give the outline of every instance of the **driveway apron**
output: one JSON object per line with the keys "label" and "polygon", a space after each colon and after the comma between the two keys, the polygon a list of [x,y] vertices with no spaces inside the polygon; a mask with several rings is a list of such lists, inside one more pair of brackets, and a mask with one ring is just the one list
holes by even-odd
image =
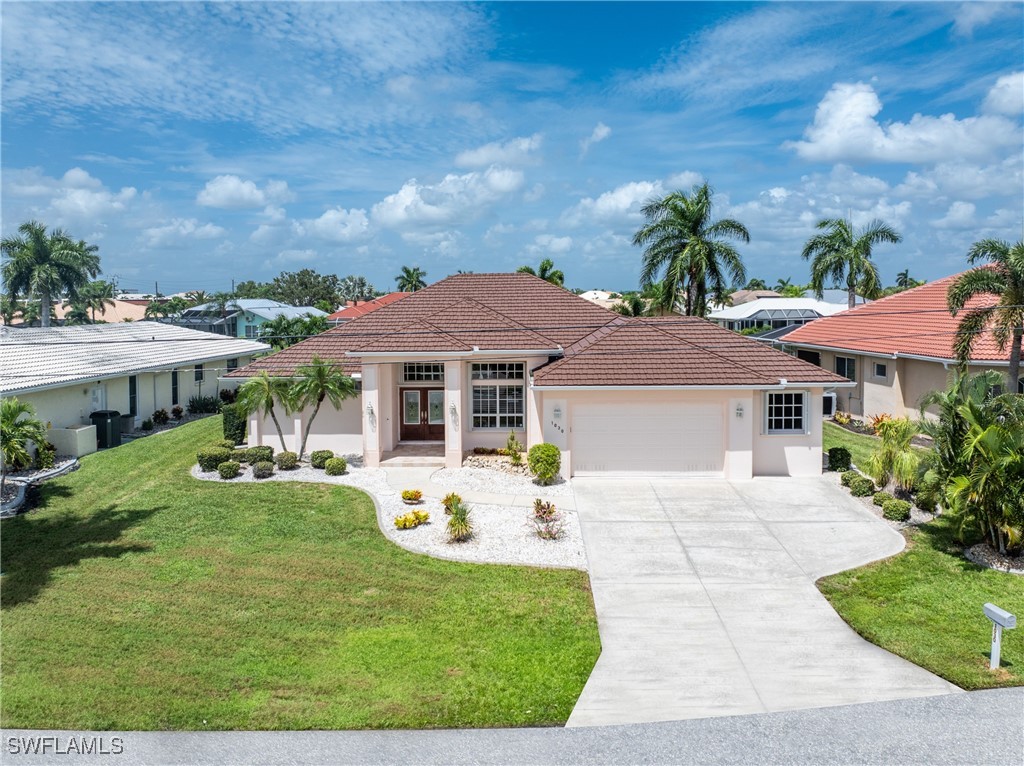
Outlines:
{"label": "driveway apron", "polygon": [[903,549],[903,537],[826,479],[762,479],[733,483],[722,480],[622,479],[578,479],[574,481],[603,650],[568,722],[569,726],[610,725],[768,712],[943,694],[961,690],[948,682],[862,639],[839,617],[813,584],[817,578],[892,555]]}

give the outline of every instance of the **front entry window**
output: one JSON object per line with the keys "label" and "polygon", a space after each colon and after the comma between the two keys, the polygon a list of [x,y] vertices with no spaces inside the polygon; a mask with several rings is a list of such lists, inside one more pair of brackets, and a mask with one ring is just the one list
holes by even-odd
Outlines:
{"label": "front entry window", "polygon": [[491,386],[478,385],[473,388],[472,412],[474,428],[524,429],[524,386],[495,385]]}
{"label": "front entry window", "polygon": [[403,422],[408,425],[416,425],[420,423],[420,393],[417,389],[403,392],[404,408]]}
{"label": "front entry window", "polygon": [[428,392],[428,423],[431,425],[444,425],[444,392],[440,390],[432,390]]}

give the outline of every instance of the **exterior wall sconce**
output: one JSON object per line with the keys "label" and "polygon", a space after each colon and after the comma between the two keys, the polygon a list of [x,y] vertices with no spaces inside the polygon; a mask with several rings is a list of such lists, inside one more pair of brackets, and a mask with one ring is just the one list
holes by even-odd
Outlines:
{"label": "exterior wall sconce", "polygon": [[737,418],[742,419],[744,414],[743,404],[739,403],[736,407],[735,413]]}
{"label": "exterior wall sconce", "polygon": [[453,427],[457,429],[459,425],[458,416],[458,411],[455,402],[450,402],[449,411],[450,416]]}
{"label": "exterior wall sconce", "polygon": [[376,431],[376,415],[372,403],[368,403],[366,407],[366,414],[372,431]]}
{"label": "exterior wall sconce", "polygon": [[562,412],[561,408],[557,406],[553,408],[553,416],[555,420],[561,420]]}

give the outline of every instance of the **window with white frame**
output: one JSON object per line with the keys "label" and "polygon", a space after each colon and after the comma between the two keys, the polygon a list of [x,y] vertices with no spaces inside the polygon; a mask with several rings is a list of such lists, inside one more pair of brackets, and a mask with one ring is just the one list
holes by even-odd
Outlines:
{"label": "window with white frame", "polygon": [[887,365],[883,363],[874,363],[874,377],[883,379],[887,377]]}
{"label": "window with white frame", "polygon": [[405,363],[403,370],[404,382],[443,382],[444,378],[444,363]]}
{"label": "window with white frame", "polygon": [[766,397],[766,434],[801,434],[806,432],[806,392],[798,392],[784,391],[782,392],[767,392]]}
{"label": "window with white frame", "polygon": [[496,385],[475,385],[472,390],[472,423],[474,429],[524,429],[524,387],[520,385]]}
{"label": "window with white frame", "polygon": [[525,376],[525,364],[521,362],[498,362],[496,363],[472,363],[471,368],[471,380],[523,380]]}
{"label": "window with white frame", "polygon": [[835,372],[840,375],[847,378],[852,381],[856,381],[856,363],[855,358],[840,356],[836,356],[835,361]]}

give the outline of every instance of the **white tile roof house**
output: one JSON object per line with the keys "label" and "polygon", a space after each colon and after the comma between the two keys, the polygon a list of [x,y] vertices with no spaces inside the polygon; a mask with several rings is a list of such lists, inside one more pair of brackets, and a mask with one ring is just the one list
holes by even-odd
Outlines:
{"label": "white tile roof house", "polygon": [[217,379],[233,368],[247,365],[253,357],[270,349],[265,343],[193,330],[155,322],[140,322],[42,328],[0,328],[0,396],[14,396],[33,405],[39,418],[49,427],[49,438],[62,454],[84,455],[96,450],[95,429],[88,416],[96,410],[117,410],[128,420],[127,426],[136,426],[157,410],[187,405],[192,396],[217,396],[220,385]]}

